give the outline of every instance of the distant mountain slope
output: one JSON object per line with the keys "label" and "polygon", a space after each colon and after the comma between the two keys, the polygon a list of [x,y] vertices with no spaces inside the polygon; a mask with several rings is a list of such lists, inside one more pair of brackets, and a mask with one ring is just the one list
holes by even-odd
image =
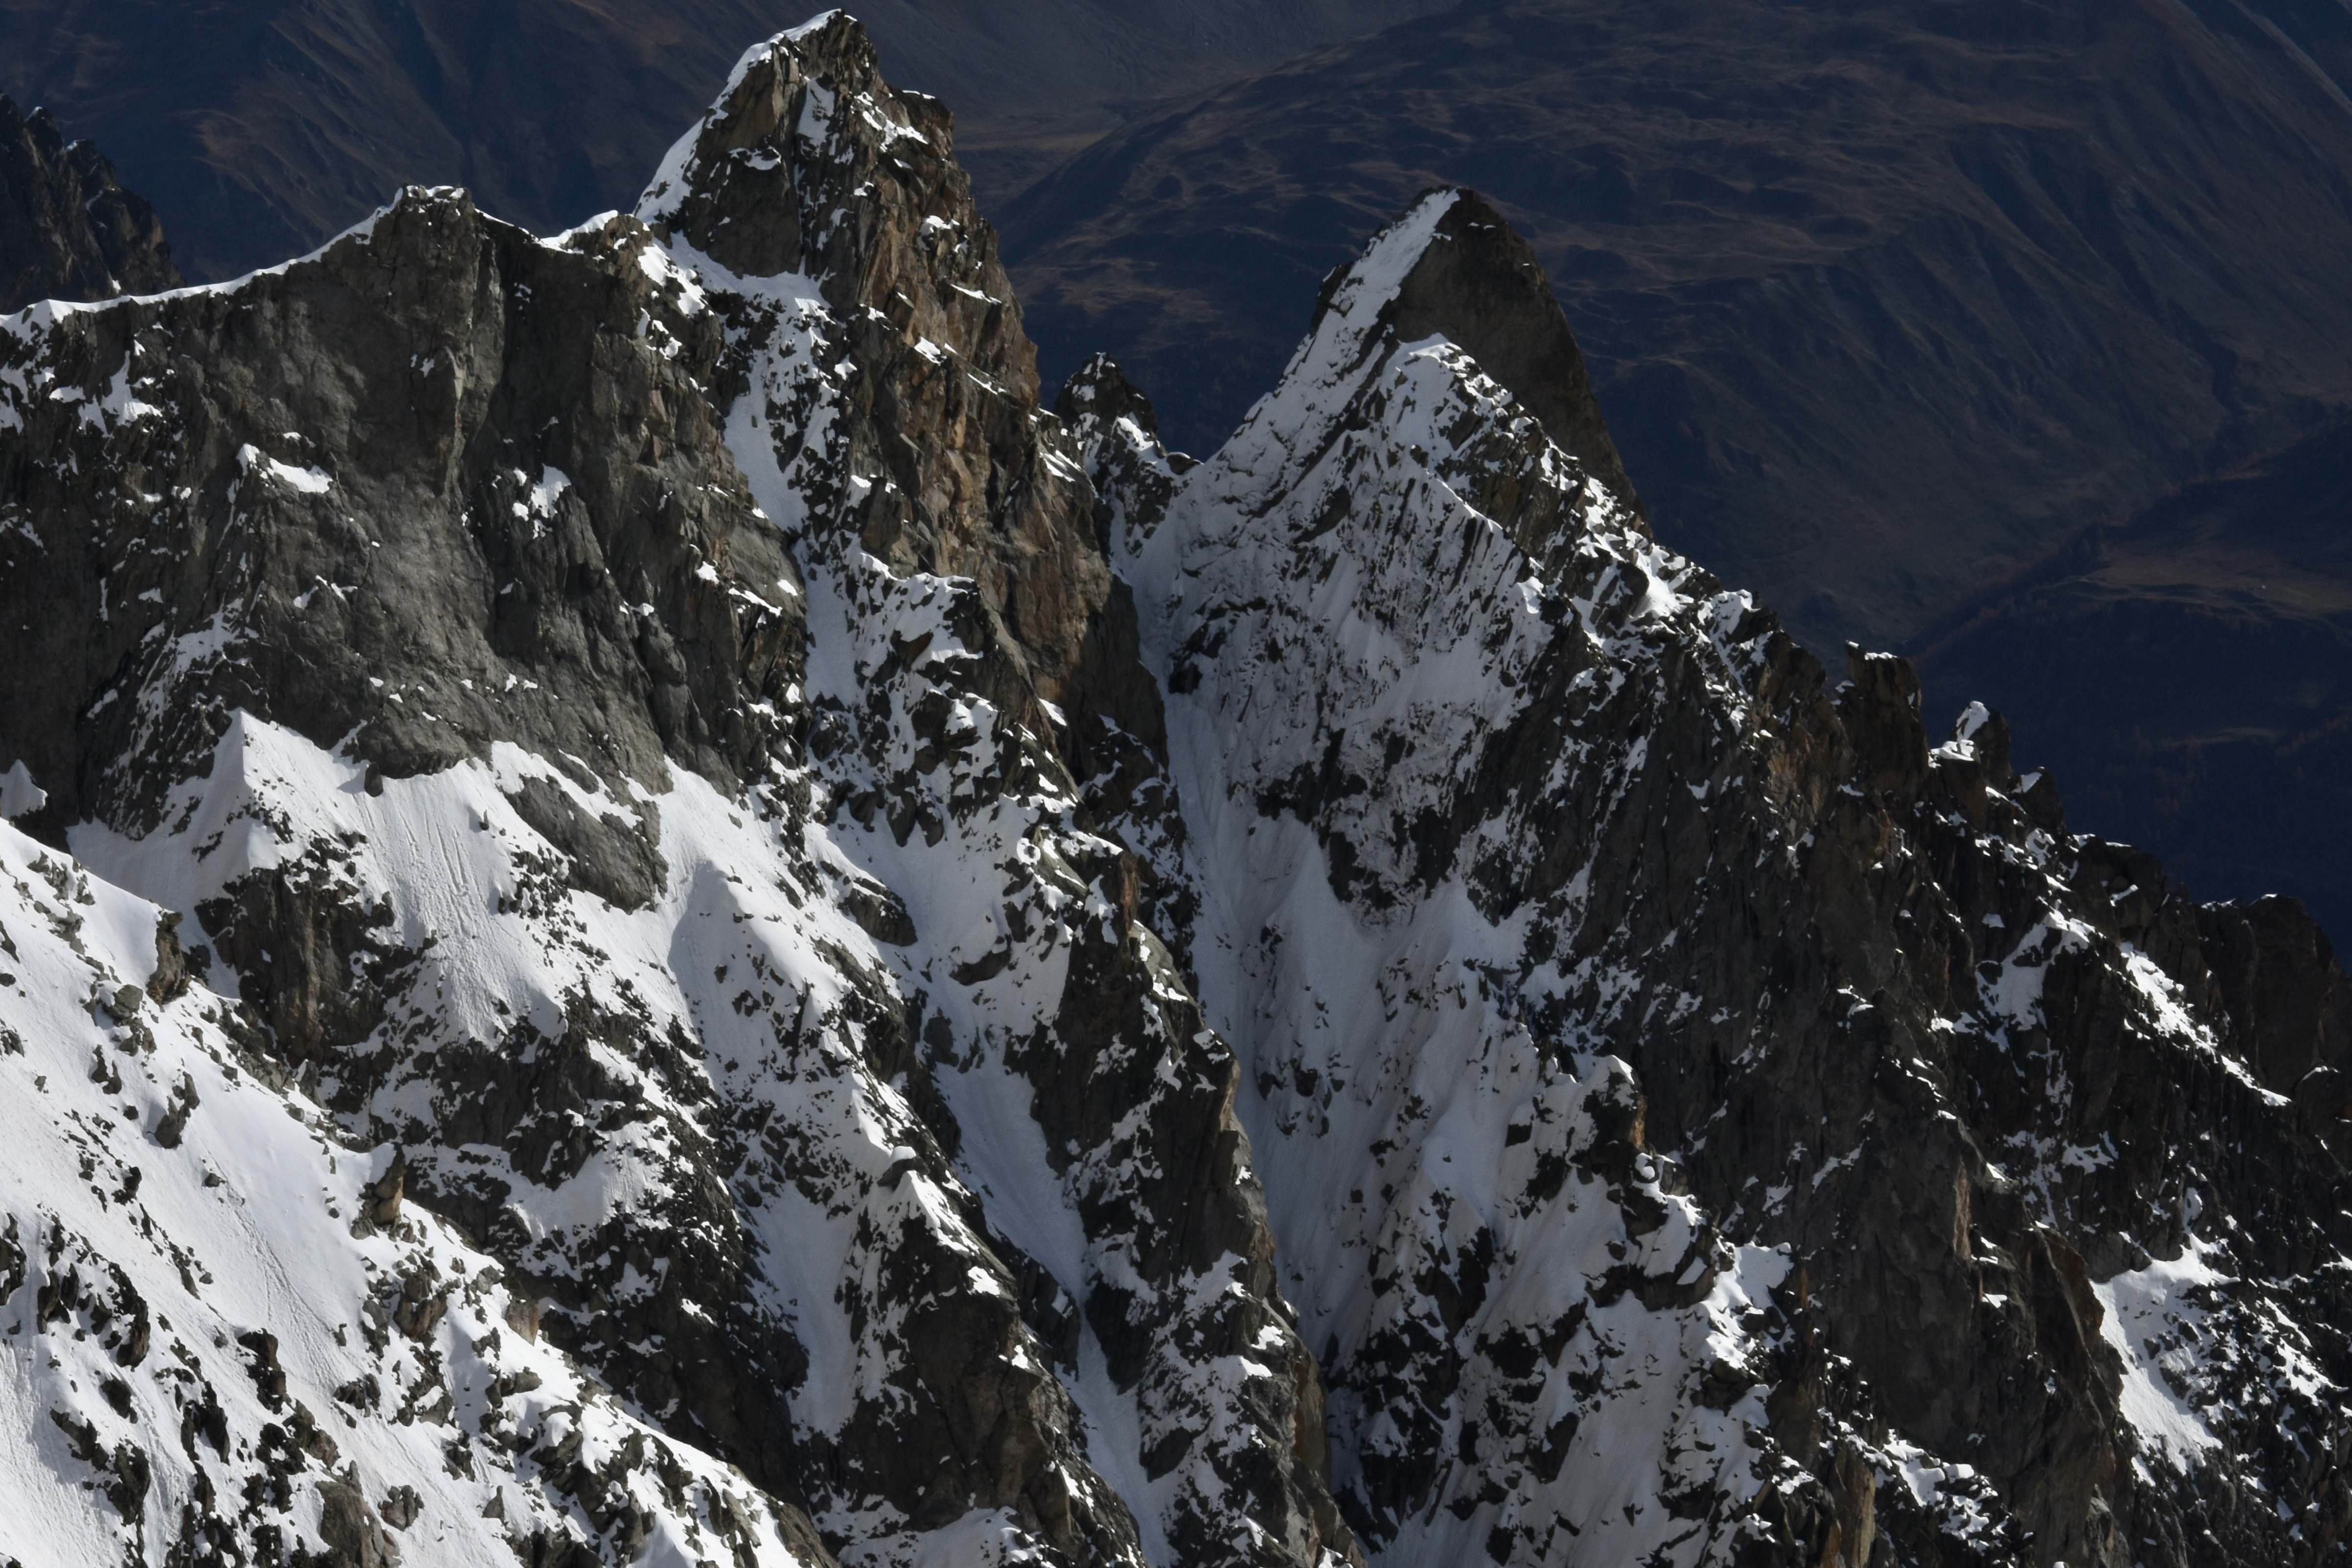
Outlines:
{"label": "distant mountain slope", "polygon": [[123,292],[148,292],[177,286],[181,280],[154,211],[142,197],[121,187],[111,164],[87,141],[68,144],[53,116],[37,110],[28,120],[11,99],[0,93],[0,313],[40,299],[103,300]]}
{"label": "distant mountain slope", "polygon": [[2352,932],[2352,421],[2337,421],[2279,456],[2187,488],[2125,523],[2091,531],[2038,570],[1961,609],[1923,640],[1922,672],[1938,689],[2009,692],[2021,743],[2055,767],[2078,814],[2115,837],[2163,848],[2172,869],[2206,895],[2248,899],[2267,891],[2298,895],[2333,932]]}
{"label": "distant mountain slope", "polygon": [[[524,0],[491,6],[450,0],[234,0],[196,7],[153,0],[0,0],[0,89],[54,109],[121,158],[128,182],[159,205],[195,277],[226,278],[313,247],[413,183],[466,184],[488,210],[546,232],[629,204],[676,132],[704,107],[745,44],[824,8],[804,0]],[[992,201],[1118,122],[1120,105],[1210,83],[1434,7],[1435,0],[1190,0],[1162,7],[1108,6],[1092,0],[1026,0],[1014,5],[883,0],[859,9],[898,79],[951,100]]]}
{"label": "distant mountain slope", "polygon": [[1780,605],[1812,647],[1899,642],[1979,585],[2034,562],[2085,521],[2136,510],[2172,486],[2290,441],[2324,409],[2352,406],[2352,12],[2274,0],[2126,0],[2089,6],[2029,0],[1958,6],[1912,0],[1762,5],[1518,0],[1466,6],[1286,65],[1107,140],[1028,193],[999,219],[1049,369],[1108,348],[1156,400],[1174,444],[1211,450],[1272,381],[1303,321],[1297,303],[1361,233],[1431,183],[1475,184],[1534,239],[1591,358],[1614,430],[1667,539]]}

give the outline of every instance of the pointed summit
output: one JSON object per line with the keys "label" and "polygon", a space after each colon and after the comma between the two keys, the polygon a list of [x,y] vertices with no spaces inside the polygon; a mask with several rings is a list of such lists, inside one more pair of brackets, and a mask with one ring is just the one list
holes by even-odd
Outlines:
{"label": "pointed summit", "polygon": [[861,24],[839,12],[829,12],[747,49],[699,123],[674,144],[638,204],[635,216],[747,278],[803,269],[802,219],[807,216],[796,164],[801,143],[824,144],[831,111],[843,100],[866,100],[882,148],[912,137],[948,155],[948,115],[932,100],[895,92],[880,79],[877,51]]}
{"label": "pointed summit", "polygon": [[1068,378],[1054,406],[1081,453],[1097,492],[1094,512],[1097,536],[1107,553],[1129,526],[1148,530],[1165,512],[1179,477],[1197,464],[1193,458],[1164,448],[1154,405],[1108,354],[1097,353]]}
{"label": "pointed summit", "polygon": [[126,293],[152,293],[178,287],[183,283],[155,212],[145,200],[121,186],[111,163],[88,141],[68,144],[53,116],[44,108],[26,117],[7,96],[0,94],[0,311],[13,311],[39,300],[101,300]]}
{"label": "pointed summit", "polygon": [[1028,412],[1037,403],[1036,359],[999,257],[996,234],[973,204],[969,176],[955,159],[950,112],[937,100],[889,85],[864,26],[834,11],[749,49],[698,125],[674,145],[637,205],[636,216],[664,236],[743,279],[805,276],[835,310],[860,321],[872,314],[881,332],[908,350],[923,340],[955,352],[984,377],[990,390]]}
{"label": "pointed summit", "polygon": [[1003,644],[1015,649],[1045,701],[1083,708],[1093,672],[1088,629],[1111,595],[1110,577],[1086,521],[1091,505],[1077,462],[1039,405],[1036,358],[998,253],[996,233],[973,205],[969,177],[953,157],[951,116],[936,100],[890,87],[863,26],[836,12],[751,48],[698,127],[675,144],[636,210],[747,334],[810,329],[824,336],[827,366],[854,361],[862,374],[836,390],[846,416],[817,428],[830,445],[814,460],[845,489],[815,510],[832,521],[848,520],[863,547],[895,568],[974,578]]}
{"label": "pointed summit", "polygon": [[1374,240],[1363,258],[1329,275],[1318,303],[1318,326],[1334,308],[1360,316],[1368,304],[1402,343],[1443,336],[1468,353],[1486,373],[1541,422],[1547,434],[1639,514],[1644,511],[1608,430],[1573,331],[1530,244],[1476,191],[1442,187],[1426,193]]}

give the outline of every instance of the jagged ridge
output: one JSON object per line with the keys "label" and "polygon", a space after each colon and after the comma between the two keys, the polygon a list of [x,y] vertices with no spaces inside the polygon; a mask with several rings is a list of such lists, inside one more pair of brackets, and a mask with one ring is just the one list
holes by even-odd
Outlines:
{"label": "jagged ridge", "polygon": [[[2326,1559],[2343,1542],[2346,1233],[2327,1194],[2344,1192],[2346,987],[2322,934],[2291,904],[2199,910],[2144,855],[2067,833],[2048,778],[2016,774],[1999,718],[1972,707],[1947,743],[1930,745],[1906,665],[1856,650],[1837,690],[1766,613],[1654,542],[1620,488],[1553,434],[1601,423],[1493,380],[1462,343],[1559,340],[1513,279],[1430,299],[1429,278],[1469,278],[1462,240],[1525,252],[1475,196],[1428,196],[1326,288],[1323,314],[1281,384],[1215,458],[1171,482],[1141,418],[1082,425],[1171,703],[1171,752],[1192,847],[1171,871],[1198,889],[1202,996],[1261,1090],[1245,1100],[1294,1292],[1332,1386],[1341,1503],[1371,1546],[1402,1561],[1483,1548],[1501,1563],[1785,1554],[2088,1562]],[[1646,1306],[1684,1310],[1708,1350],[1662,1363],[1600,1307],[1647,1281]],[[1690,1195],[1679,1210],[1577,1147],[1619,1083],[1620,1168]],[[1715,1230],[1804,1261],[1794,1280],[1708,1238]],[[1727,1407],[1745,1432],[1698,1434]]]}
{"label": "jagged ridge", "polygon": [[[313,1281],[267,1331],[310,1349],[285,1393],[357,1433],[330,1458],[281,1419],[255,1493],[228,1491],[258,1461],[42,1381],[47,1275],[7,1273],[15,1377],[89,1431],[22,1481],[28,1510],[77,1520],[12,1552],[30,1565],[121,1551],[251,1560],[632,1559],[646,1549],[773,1561],[1317,1564],[1483,1552],[1496,1562],[2182,1561],[2342,1552],[2345,1253],[2340,1194],[2346,991],[2322,936],[2287,908],[2194,910],[2130,852],[2074,836],[1981,710],[1931,749],[1905,666],[1862,654],[1837,691],[1764,612],[1654,543],[1541,270],[1475,197],[1434,193],[1335,278],[1283,384],[1207,464],[1164,452],[1142,395],[1101,362],[1040,410],[1031,347],[937,104],[887,88],[856,25],[831,16],[753,48],[631,215],[543,241],[421,190],[320,254],[228,287],[0,321],[0,654],[26,674],[0,718],[19,887],[7,918],[58,937],[0,996],[29,1079],[96,1050],[83,1115],[201,1149],[257,1121],[251,1158],[327,1163],[271,1236],[222,1235],[218,1198],[170,1228],[188,1254]],[[160,1300],[130,1198],[97,1165],[77,1245]],[[516,1399],[495,1324],[541,1332],[530,1364],[580,1409]],[[375,1304],[446,1363],[336,1339]],[[77,878],[129,936],[69,958]],[[202,1398],[157,1363],[123,1385],[134,1414]],[[18,1236],[60,1236],[30,1184],[5,1185]],[[262,1310],[182,1285],[234,1344]],[[121,990],[152,984],[153,1062]]]}

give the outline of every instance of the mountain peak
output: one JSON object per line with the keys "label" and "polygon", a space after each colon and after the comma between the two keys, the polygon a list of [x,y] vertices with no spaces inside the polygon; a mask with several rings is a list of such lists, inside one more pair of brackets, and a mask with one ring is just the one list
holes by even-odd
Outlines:
{"label": "mountain peak", "polygon": [[1369,313],[1407,343],[1442,336],[1467,352],[1486,373],[1541,422],[1547,434],[1639,514],[1643,510],[1601,411],[1580,346],[1531,245],[1476,191],[1451,186],[1427,191],[1378,238],[1361,259],[1329,275],[1318,303],[1318,319],[1335,310],[1355,317]]}
{"label": "mountain peak", "polygon": [[1538,1565],[2336,1564],[2351,1368],[2345,981],[2323,936],[2289,906],[2204,910],[2146,854],[2073,835],[1981,706],[1935,744],[1904,661],[1858,652],[1841,688],[1755,602],[1651,538],[1623,495],[1566,324],[1492,207],[1458,190],[1421,199],[1332,288],[1285,382],[1205,463],[1168,454],[1148,403],[1106,355],[1040,410],[1018,314],[935,105],[882,83],[856,25],[833,16],[755,50],[641,209],[542,240],[424,186],[316,254],[231,284],[0,319],[0,1386],[49,1447],[0,1472],[0,1520],[36,1521],[26,1568],[104,1561],[730,1562],[750,1568]]}
{"label": "mountain peak", "polygon": [[43,298],[96,301],[126,293],[151,293],[178,287],[182,281],[159,220],[147,202],[120,185],[111,163],[88,141],[68,143],[50,111],[38,108],[26,116],[7,96],[0,94],[0,311],[12,311]]}
{"label": "mountain peak", "polygon": [[[951,118],[937,100],[893,89],[881,76],[877,51],[862,24],[842,12],[830,12],[747,49],[698,124],[675,143],[638,203],[636,216],[744,277],[767,277],[798,269],[823,274],[808,252],[824,250],[843,225],[825,222],[813,197],[835,206],[859,182],[834,190],[820,177],[814,191],[801,188],[826,164],[859,164],[920,147],[935,191],[968,205],[969,182],[952,163]],[[838,119],[845,104],[857,109],[854,126]]]}

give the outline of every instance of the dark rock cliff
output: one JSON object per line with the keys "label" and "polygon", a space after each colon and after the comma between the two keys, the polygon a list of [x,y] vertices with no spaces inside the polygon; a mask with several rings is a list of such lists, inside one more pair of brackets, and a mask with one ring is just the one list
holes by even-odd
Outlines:
{"label": "dark rock cliff", "polygon": [[67,144],[54,117],[43,108],[26,118],[8,96],[0,93],[0,312],[12,311],[39,299],[89,300],[173,289],[182,283],[159,219],[147,202],[119,184],[111,163],[88,141]]}
{"label": "dark rock cliff", "polygon": [[794,675],[799,629],[785,613],[745,609],[718,576],[764,585],[791,572],[719,439],[719,416],[701,384],[720,378],[718,323],[680,310],[676,276],[638,267],[651,236],[626,218],[555,247],[480,216],[462,193],[417,191],[315,258],[238,287],[63,316],[45,331],[11,340],[26,372],[47,385],[8,455],[8,590],[22,605],[74,605],[78,614],[16,615],[0,637],[16,668],[40,673],[16,692],[8,742],[48,785],[62,821],[100,816],[142,831],[156,824],[163,793],[212,752],[236,710],[286,725],[323,745],[351,736],[352,753],[393,777],[435,771],[506,739],[656,785],[670,757],[726,780],[758,773],[769,737],[750,706]]}

